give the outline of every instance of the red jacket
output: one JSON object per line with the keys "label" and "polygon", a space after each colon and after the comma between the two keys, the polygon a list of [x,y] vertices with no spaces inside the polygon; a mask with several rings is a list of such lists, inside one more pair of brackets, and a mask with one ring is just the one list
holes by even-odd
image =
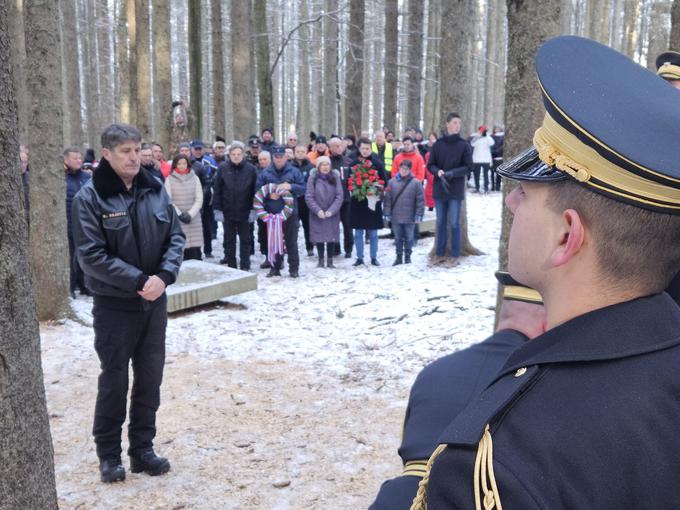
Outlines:
{"label": "red jacket", "polygon": [[411,171],[415,178],[422,182],[425,178],[426,171],[424,161],[418,150],[417,149],[410,153],[402,152],[396,155],[392,164],[391,177],[395,177],[398,172],[401,162],[405,160],[411,161],[412,165]]}

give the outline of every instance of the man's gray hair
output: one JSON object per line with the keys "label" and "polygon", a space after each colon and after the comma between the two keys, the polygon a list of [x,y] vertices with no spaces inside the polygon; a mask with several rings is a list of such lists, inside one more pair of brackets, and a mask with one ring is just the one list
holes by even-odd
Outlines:
{"label": "man's gray hair", "polygon": [[245,144],[242,142],[237,140],[233,140],[230,144],[228,148],[228,152],[231,152],[232,150],[239,149],[244,152],[245,152]]}
{"label": "man's gray hair", "polygon": [[75,146],[70,146],[66,148],[65,148],[63,152],[63,156],[66,157],[71,153],[78,153],[82,154],[83,152],[79,147]]}
{"label": "man's gray hair", "polygon": [[261,151],[258,155],[258,159],[263,156],[270,160],[270,162],[272,158],[270,152],[265,150],[266,151]]}
{"label": "man's gray hair", "polygon": [[153,144],[147,143],[143,143],[141,146],[141,150],[152,150],[153,148]]}
{"label": "man's gray hair", "polygon": [[101,143],[102,147],[112,150],[117,146],[128,141],[141,142],[142,136],[138,129],[131,125],[125,124],[111,124],[105,128],[101,136]]}
{"label": "man's gray hair", "polygon": [[342,143],[342,140],[338,137],[333,137],[329,139],[328,142],[329,146],[332,143]]}

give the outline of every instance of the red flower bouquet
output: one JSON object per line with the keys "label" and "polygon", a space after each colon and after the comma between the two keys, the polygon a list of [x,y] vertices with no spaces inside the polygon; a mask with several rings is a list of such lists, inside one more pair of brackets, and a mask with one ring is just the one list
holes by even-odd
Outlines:
{"label": "red flower bouquet", "polygon": [[359,201],[365,200],[369,197],[379,197],[384,187],[385,183],[379,176],[377,170],[373,168],[370,160],[365,160],[351,167],[352,174],[348,179],[348,189],[351,195]]}

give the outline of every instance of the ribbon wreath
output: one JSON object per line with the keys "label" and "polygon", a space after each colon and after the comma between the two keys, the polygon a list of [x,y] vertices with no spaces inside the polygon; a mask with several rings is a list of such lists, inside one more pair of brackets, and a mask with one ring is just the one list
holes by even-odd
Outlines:
{"label": "ribbon wreath", "polygon": [[284,203],[283,209],[279,212],[275,213],[270,212],[265,209],[265,203],[271,194],[277,193],[278,184],[270,183],[262,186],[256,193],[253,202],[253,207],[258,219],[264,222],[267,228],[268,246],[268,260],[273,266],[276,261],[276,255],[285,255],[285,244],[283,224],[293,213],[294,201],[294,197],[289,191],[279,192],[279,194]]}

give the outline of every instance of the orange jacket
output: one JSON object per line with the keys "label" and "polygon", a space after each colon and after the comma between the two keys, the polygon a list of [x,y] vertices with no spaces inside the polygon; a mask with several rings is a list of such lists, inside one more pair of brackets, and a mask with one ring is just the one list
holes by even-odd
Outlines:
{"label": "orange jacket", "polygon": [[307,157],[308,160],[316,166],[316,164],[318,156],[322,155],[326,156],[330,156],[330,152],[329,149],[325,149],[327,150],[322,154],[318,154],[316,150],[314,150],[310,152],[308,152]]}
{"label": "orange jacket", "polygon": [[424,161],[418,150],[417,149],[410,153],[400,152],[394,159],[391,173],[391,177],[395,177],[399,170],[401,162],[405,160],[410,160],[412,164],[412,173],[416,179],[422,182],[425,178],[426,171]]}

